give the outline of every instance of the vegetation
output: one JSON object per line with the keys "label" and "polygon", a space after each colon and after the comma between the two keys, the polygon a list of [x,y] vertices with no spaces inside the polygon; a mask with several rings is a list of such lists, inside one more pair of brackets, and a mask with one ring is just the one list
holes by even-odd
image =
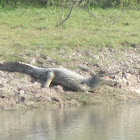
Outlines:
{"label": "vegetation", "polygon": [[21,8],[12,9],[10,10],[0,9],[0,52],[1,56],[0,59],[5,60],[11,60],[26,61],[26,56],[41,54],[41,56],[47,55],[51,57],[56,59],[56,61],[61,61],[62,58],[64,62],[65,61],[70,60],[69,56],[72,55],[72,50],[75,49],[83,50],[97,48],[110,47],[116,48],[136,46],[140,44],[140,31],[139,20],[140,12],[136,10],[130,10],[108,9],[105,10],[101,9],[93,9],[92,11],[97,18],[94,18],[85,10],[77,8],[73,11],[71,18],[60,27],[56,27],[57,23],[63,20],[66,16],[70,9],[65,9],[53,7],[48,7],[47,9],[27,8],[29,9]]}
{"label": "vegetation", "polygon": [[59,6],[66,5],[64,6],[68,5],[67,6],[72,3],[77,2],[80,4],[78,5],[89,5],[91,7],[105,8],[112,7],[130,7],[137,6],[140,2],[139,0],[73,0],[75,1],[69,0],[0,0],[0,5],[3,7],[8,6],[12,7],[23,6],[36,6],[36,7],[38,6],[42,7],[55,6]]}

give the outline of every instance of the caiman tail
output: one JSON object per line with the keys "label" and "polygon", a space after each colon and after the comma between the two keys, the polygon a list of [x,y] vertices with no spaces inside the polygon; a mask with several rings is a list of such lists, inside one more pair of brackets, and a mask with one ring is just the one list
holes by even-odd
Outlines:
{"label": "caiman tail", "polygon": [[40,68],[26,64],[17,62],[0,62],[0,70],[11,72],[17,72],[24,73],[30,75],[32,74],[32,72]]}

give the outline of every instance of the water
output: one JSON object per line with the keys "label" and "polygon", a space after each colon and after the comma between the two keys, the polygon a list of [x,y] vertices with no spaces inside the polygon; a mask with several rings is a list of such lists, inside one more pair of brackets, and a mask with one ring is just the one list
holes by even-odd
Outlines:
{"label": "water", "polygon": [[51,110],[45,109],[39,109],[24,111],[0,111],[0,140],[140,140],[140,105],[118,105],[114,106],[97,106],[76,108],[56,109]]}

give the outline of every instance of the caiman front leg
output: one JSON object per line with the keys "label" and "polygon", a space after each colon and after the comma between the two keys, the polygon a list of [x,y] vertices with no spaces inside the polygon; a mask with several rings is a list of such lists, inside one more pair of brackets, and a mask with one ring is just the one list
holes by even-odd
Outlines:
{"label": "caiman front leg", "polygon": [[83,84],[79,84],[77,87],[78,91],[84,92],[84,93],[88,94],[89,92],[89,87],[87,85]]}
{"label": "caiman front leg", "polygon": [[46,81],[42,83],[41,87],[45,88],[44,87],[50,88],[49,87],[50,85],[55,75],[54,76],[54,72],[50,71],[46,73],[48,74],[44,75],[46,76]]}

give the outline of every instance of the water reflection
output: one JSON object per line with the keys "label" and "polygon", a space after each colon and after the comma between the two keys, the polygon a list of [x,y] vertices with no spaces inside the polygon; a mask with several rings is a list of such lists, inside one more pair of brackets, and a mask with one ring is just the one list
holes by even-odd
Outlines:
{"label": "water reflection", "polygon": [[79,108],[55,109],[54,110],[40,109],[25,111],[0,111],[0,140],[57,140],[86,140],[84,139],[91,140],[140,140],[140,105],[121,105],[123,106],[117,105],[119,106],[96,106]]}

